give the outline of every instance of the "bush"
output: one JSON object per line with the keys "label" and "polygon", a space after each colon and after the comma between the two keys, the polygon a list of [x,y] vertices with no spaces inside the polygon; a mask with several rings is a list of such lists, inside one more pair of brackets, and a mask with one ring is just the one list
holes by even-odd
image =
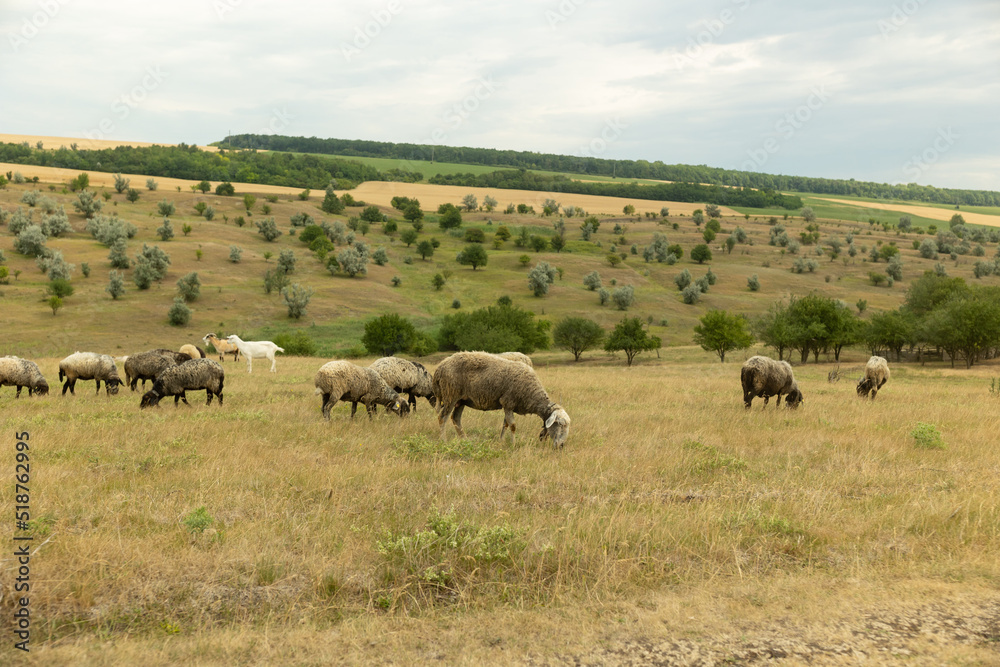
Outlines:
{"label": "bush", "polygon": [[281,233],[277,226],[274,217],[269,217],[264,219],[256,221],[255,224],[258,229],[258,233],[268,241],[273,242],[281,236]]}
{"label": "bush", "polygon": [[303,316],[313,293],[313,290],[296,283],[281,290],[281,296],[288,310],[288,315],[290,318],[299,319]]}
{"label": "bush", "polygon": [[372,254],[372,260],[375,264],[379,266],[383,266],[388,263],[389,260],[387,252],[383,247],[378,247]]}
{"label": "bush", "polygon": [[485,234],[483,230],[479,228],[469,228],[465,230],[464,241],[468,243],[485,243]]}
{"label": "bush", "polygon": [[706,244],[700,244],[691,249],[691,259],[701,264],[712,259],[712,253]]}
{"label": "bush", "polygon": [[105,289],[111,296],[113,300],[116,300],[125,294],[124,280],[123,276],[124,275],[117,271],[111,271],[109,274],[109,283]]}
{"label": "bush", "polygon": [[759,291],[760,287],[760,283],[757,274],[754,274],[749,277],[747,281],[749,290],[753,292]]}
{"label": "bush", "polygon": [[547,349],[549,345],[548,330],[550,324],[546,321],[535,321],[532,313],[510,304],[499,302],[495,305],[478,309],[472,312],[458,312],[444,317],[439,334],[440,347],[444,350],[481,350],[489,352],[518,351],[529,354],[537,349]]}
{"label": "bush", "polygon": [[675,277],[674,281],[677,286],[679,290],[683,290],[687,287],[692,283],[692,277],[690,272],[688,269],[684,269]]}
{"label": "bush", "polygon": [[282,333],[275,335],[272,339],[277,346],[283,348],[287,355],[311,357],[317,356],[318,348],[315,342],[302,330],[298,330],[293,333]]}
{"label": "bush", "polygon": [[48,306],[52,309],[53,315],[54,317],[63,304],[63,300],[60,297],[53,295],[48,298],[46,302]]}
{"label": "bush", "polygon": [[242,250],[240,247],[233,245],[230,246],[229,261],[236,263],[240,263],[242,258]]}
{"label": "bush", "polygon": [[74,288],[68,279],[63,278],[59,278],[49,282],[47,289],[47,293],[50,295],[62,298],[67,298],[74,293]]}
{"label": "bush", "polygon": [[611,299],[618,310],[624,311],[634,304],[634,289],[632,285],[625,285],[614,290],[611,296]]}
{"label": "bush", "polygon": [[295,270],[296,258],[293,251],[289,249],[284,249],[280,251],[276,266],[287,274],[292,274]]}
{"label": "bush", "polygon": [[[275,269],[266,271],[263,278],[263,285],[265,294],[271,294],[272,291],[280,293],[290,283],[290,279],[282,269],[277,268]],[[337,269],[332,269],[331,272],[335,271]],[[335,265],[336,262],[331,258]]]}
{"label": "bush", "polygon": [[597,291],[599,298],[599,302],[601,306],[606,305],[610,301],[611,295],[610,291],[608,289],[601,287]]}
{"label": "bush", "polygon": [[368,254],[353,246],[344,249],[339,252],[335,260],[340,269],[350,277],[354,277],[359,274],[363,275],[367,273]]}
{"label": "bush", "polygon": [[158,183],[155,179],[151,178],[147,178],[146,182],[146,186],[149,191],[156,191],[158,188]]}
{"label": "bush", "polygon": [[547,294],[549,285],[554,283],[557,271],[546,262],[540,262],[529,272],[528,277],[529,288],[536,297],[540,297]]}
{"label": "bush", "polygon": [[23,255],[34,257],[44,254],[45,248],[46,238],[40,226],[33,224],[28,224],[17,236],[14,242],[14,250]]}
{"label": "bush", "polygon": [[74,204],[74,208],[88,219],[93,218],[103,207],[103,203],[98,199],[93,191],[89,190],[82,190],[78,195],[78,199]]}
{"label": "bush", "polygon": [[113,243],[108,257],[113,268],[127,269],[132,265],[127,255],[127,245],[124,238],[118,238]]}
{"label": "bush", "polygon": [[593,271],[584,276],[583,283],[588,290],[595,291],[601,287],[602,287],[601,277],[597,271]]}
{"label": "bush", "polygon": [[174,232],[171,221],[168,218],[164,218],[161,226],[157,228],[156,232],[160,239],[165,242],[174,237]]}
{"label": "bush", "polygon": [[173,326],[182,326],[187,324],[190,320],[191,314],[191,309],[185,303],[181,297],[177,297],[168,311],[168,322]]}
{"label": "bush", "polygon": [[197,299],[200,294],[200,280],[196,272],[190,272],[178,280],[176,284],[180,295],[186,302],[191,302]]}
{"label": "bush", "polygon": [[416,339],[416,330],[411,322],[398,314],[391,313],[366,321],[364,328],[364,332],[361,342],[369,353],[384,356],[391,356],[410,348]]}
{"label": "bush", "polygon": [[315,221],[313,217],[307,213],[302,212],[291,216],[290,221],[292,227],[307,227],[311,225],[315,226]]}
{"label": "bush", "polygon": [[162,216],[167,217],[171,216],[175,214],[175,206],[171,201],[164,199],[157,204],[157,209],[158,213]]}
{"label": "bush", "polygon": [[231,182],[223,182],[216,186],[215,191],[215,195],[226,196],[231,196],[235,195],[235,189]]}

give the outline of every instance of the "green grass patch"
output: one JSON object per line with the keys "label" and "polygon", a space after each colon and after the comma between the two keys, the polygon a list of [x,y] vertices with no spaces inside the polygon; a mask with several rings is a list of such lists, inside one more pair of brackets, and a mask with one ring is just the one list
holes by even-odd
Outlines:
{"label": "green grass patch", "polygon": [[469,438],[442,440],[434,439],[419,434],[409,436],[400,440],[392,440],[392,448],[412,459],[452,459],[468,461],[475,461],[496,459],[506,455],[507,451],[493,447],[496,440],[490,441],[485,439]]}

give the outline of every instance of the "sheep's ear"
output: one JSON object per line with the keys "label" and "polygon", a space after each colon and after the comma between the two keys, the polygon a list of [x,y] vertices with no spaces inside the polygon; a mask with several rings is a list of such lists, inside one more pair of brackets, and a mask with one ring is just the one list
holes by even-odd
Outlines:
{"label": "sheep's ear", "polygon": [[557,411],[554,411],[550,416],[544,423],[546,429],[551,427],[555,421],[557,415]]}

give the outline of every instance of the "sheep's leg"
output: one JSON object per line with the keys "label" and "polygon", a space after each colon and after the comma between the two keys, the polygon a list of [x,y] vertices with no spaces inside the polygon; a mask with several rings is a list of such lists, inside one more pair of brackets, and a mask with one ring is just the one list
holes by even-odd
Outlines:
{"label": "sheep's leg", "polygon": [[358,402],[353,400],[351,410],[351,414],[350,416],[352,420],[355,416],[356,411]]}
{"label": "sheep's leg", "polygon": [[365,403],[366,411],[370,420],[371,420],[376,412],[375,408],[376,406],[372,404]]}
{"label": "sheep's leg", "polygon": [[509,428],[511,433],[511,442],[513,443],[515,436],[516,425],[514,421],[513,413],[509,410],[505,410],[503,424],[500,434],[501,442],[503,439],[505,431]]}
{"label": "sheep's leg", "polygon": [[777,393],[776,398],[776,408],[780,408],[781,404],[782,395]]}
{"label": "sheep's leg", "polygon": [[[331,400],[332,394],[324,392],[322,395],[323,400],[322,407],[322,413],[325,419],[328,421],[330,420],[330,412],[336,401]],[[220,405],[221,403],[221,396],[220,398]]]}
{"label": "sheep's leg", "polygon": [[213,393],[211,389],[206,388],[206,406],[211,405],[212,400],[213,396]]}
{"label": "sheep's leg", "polygon": [[752,391],[744,391],[743,398],[746,410],[750,410],[754,395]]}
{"label": "sheep's leg", "polygon": [[412,410],[415,414],[417,403],[417,398],[414,394],[410,393],[408,396],[408,401]]}
{"label": "sheep's leg", "polygon": [[[19,398],[21,394],[22,387],[21,386],[17,386],[16,394],[16,398]],[[31,395],[31,391],[29,387],[29,396]]]}
{"label": "sheep's leg", "polygon": [[71,395],[75,395],[74,387],[75,381],[67,378],[63,386],[62,395],[65,395],[67,389],[70,391]]}
{"label": "sheep's leg", "polygon": [[453,409],[451,416],[451,420],[454,425],[459,437],[464,437],[464,432],[462,428],[461,419],[465,405],[460,403]]}
{"label": "sheep's leg", "polygon": [[453,405],[449,405],[442,401],[438,411],[438,419],[440,430],[440,439],[445,439],[445,433],[447,425],[447,421],[453,409]]}
{"label": "sheep's leg", "polygon": [[[99,395],[99,394],[101,383],[100,379],[96,379],[96,390],[95,395]],[[107,386],[106,384],[106,388],[107,390]]]}
{"label": "sheep's leg", "polygon": [[765,394],[766,395],[763,395],[764,402],[763,404],[763,408],[767,408],[766,407],[769,401],[770,396]]}

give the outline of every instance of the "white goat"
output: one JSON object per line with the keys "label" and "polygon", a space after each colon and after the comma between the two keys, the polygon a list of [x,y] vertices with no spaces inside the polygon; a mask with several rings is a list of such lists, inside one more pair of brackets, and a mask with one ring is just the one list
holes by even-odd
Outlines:
{"label": "white goat", "polygon": [[252,373],[252,360],[255,358],[265,358],[271,361],[270,372],[276,372],[275,352],[284,352],[283,348],[279,347],[274,343],[270,341],[244,341],[234,334],[227,337],[227,341],[237,347],[240,353],[247,359],[248,367],[248,373]]}

